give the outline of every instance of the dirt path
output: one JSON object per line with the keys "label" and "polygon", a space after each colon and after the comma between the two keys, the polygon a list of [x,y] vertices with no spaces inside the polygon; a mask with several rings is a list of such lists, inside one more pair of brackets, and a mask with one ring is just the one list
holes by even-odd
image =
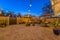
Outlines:
{"label": "dirt path", "polygon": [[29,27],[25,27],[24,25],[10,25],[12,26],[8,26],[5,28],[0,28],[0,40],[60,40],[60,36],[57,36],[53,34],[52,29],[48,28],[40,27],[36,27],[38,26],[32,27],[33,26]]}

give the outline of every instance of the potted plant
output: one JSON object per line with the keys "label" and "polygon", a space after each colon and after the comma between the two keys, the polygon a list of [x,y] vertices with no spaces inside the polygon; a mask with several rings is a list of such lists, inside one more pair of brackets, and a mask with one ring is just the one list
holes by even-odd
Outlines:
{"label": "potted plant", "polygon": [[60,27],[58,26],[58,22],[56,18],[55,18],[53,23],[54,27],[53,30],[54,34],[59,35],[60,33]]}

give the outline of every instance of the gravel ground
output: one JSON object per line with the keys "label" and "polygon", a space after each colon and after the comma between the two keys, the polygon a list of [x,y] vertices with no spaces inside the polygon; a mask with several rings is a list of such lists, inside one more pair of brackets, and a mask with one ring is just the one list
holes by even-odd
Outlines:
{"label": "gravel ground", "polygon": [[60,36],[57,36],[53,34],[52,28],[47,28],[39,26],[36,26],[32,27],[34,26],[27,27],[23,25],[10,25],[12,26],[8,26],[5,28],[0,28],[0,40],[60,40]]}

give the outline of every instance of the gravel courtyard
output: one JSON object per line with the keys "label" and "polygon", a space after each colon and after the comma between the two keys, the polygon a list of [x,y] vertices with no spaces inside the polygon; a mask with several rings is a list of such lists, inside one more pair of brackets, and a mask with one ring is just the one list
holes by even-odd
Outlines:
{"label": "gravel courtyard", "polygon": [[0,28],[0,40],[60,40],[60,36],[57,36],[53,34],[52,28],[47,28],[39,26],[36,26],[32,27],[34,26],[27,27],[23,25],[10,25],[12,26],[8,26],[5,28]]}

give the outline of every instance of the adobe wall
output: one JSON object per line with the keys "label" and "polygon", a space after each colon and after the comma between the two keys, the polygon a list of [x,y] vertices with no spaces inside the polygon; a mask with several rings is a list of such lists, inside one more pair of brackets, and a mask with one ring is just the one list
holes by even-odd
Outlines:
{"label": "adobe wall", "polygon": [[51,0],[52,8],[54,12],[55,16],[59,16],[57,15],[60,14],[60,0],[53,0],[55,1]]}

